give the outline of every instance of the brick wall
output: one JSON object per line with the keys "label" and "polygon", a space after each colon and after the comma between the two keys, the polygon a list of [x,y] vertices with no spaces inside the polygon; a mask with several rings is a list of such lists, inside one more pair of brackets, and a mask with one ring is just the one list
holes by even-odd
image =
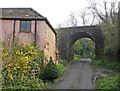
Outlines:
{"label": "brick wall", "polygon": [[53,60],[56,60],[56,38],[55,34],[50,27],[46,24],[46,27],[45,30],[46,28],[45,32],[45,36],[44,49],[45,47],[44,51],[46,58],[47,56],[48,61],[51,56]]}

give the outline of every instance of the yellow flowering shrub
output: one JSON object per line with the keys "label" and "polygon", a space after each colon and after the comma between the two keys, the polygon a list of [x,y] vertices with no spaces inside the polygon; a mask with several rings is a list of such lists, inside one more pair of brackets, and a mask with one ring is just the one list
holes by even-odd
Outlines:
{"label": "yellow flowering shrub", "polygon": [[40,51],[39,50],[36,46],[31,45],[27,45],[23,44],[25,45],[13,45],[12,48],[9,48],[5,45],[2,46],[2,48],[0,48],[1,51],[2,49],[2,70],[3,84],[13,84],[13,85],[17,83],[18,82],[25,80],[29,80],[39,78],[40,73],[43,68],[44,56],[42,52]]}

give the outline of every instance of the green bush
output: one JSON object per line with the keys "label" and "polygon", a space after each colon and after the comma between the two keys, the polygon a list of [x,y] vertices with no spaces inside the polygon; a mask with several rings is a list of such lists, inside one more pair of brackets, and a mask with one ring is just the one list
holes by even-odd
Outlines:
{"label": "green bush", "polygon": [[[109,91],[117,91],[118,87],[119,89],[118,84],[118,74],[117,76],[106,78],[104,78],[97,80],[96,85],[97,89],[101,90],[102,89],[111,89]],[[113,89],[114,89],[115,90],[113,90]]]}
{"label": "green bush", "polygon": [[81,57],[82,56],[74,53],[74,59],[72,60],[80,60]]}
{"label": "green bush", "polygon": [[118,87],[120,90],[120,74],[119,72],[118,79]]}
{"label": "green bush", "polygon": [[70,62],[66,59],[59,59],[59,63],[64,65],[64,66],[68,64]]}
{"label": "green bush", "polygon": [[[119,86],[120,82],[120,80],[118,79],[120,75],[120,74],[115,76],[107,78],[102,78],[98,80],[97,79],[96,85],[98,90],[99,89],[98,91],[103,91],[103,89],[109,89],[109,91],[118,91],[115,89],[120,88],[120,84]],[[98,67],[110,69],[113,69],[119,71],[119,69],[120,63],[115,61],[100,60],[93,60],[92,64]]]}
{"label": "green bush", "polygon": [[58,64],[56,65],[53,61],[51,57],[49,62],[45,67],[43,71],[43,73],[41,73],[40,77],[42,80],[46,80],[53,81],[55,79],[56,79],[64,72],[64,68],[63,64]]}
{"label": "green bush", "polygon": [[42,80],[53,80],[57,78],[58,78],[58,73],[57,68],[55,64],[52,59],[51,57],[50,60],[48,64],[47,64],[43,70],[43,73],[41,73],[41,76],[40,76]]}
{"label": "green bush", "polygon": [[119,65],[120,67],[120,63],[115,61],[111,61],[103,60],[94,60],[93,59],[92,64],[98,67],[106,68],[110,69],[114,69],[119,71],[120,70]]}
{"label": "green bush", "polygon": [[115,22],[114,20],[115,23],[110,23],[112,22],[106,23],[104,23],[100,24],[101,28],[103,32],[104,40],[104,55],[106,58],[107,59],[112,59],[116,60],[117,59],[118,49],[118,44],[119,46],[118,41],[118,26],[117,19],[118,21],[117,16],[115,20],[114,18]]}
{"label": "green bush", "polygon": [[64,71],[64,65],[62,64],[58,64],[57,63],[56,68],[57,66],[58,76],[62,75],[62,74]]}
{"label": "green bush", "polygon": [[35,78],[37,79],[25,80],[21,81],[16,83],[14,86],[12,85],[3,86],[3,90],[7,90],[8,89],[12,91],[12,90],[17,89],[28,89],[26,90],[31,89],[29,90],[34,89],[42,89],[46,87],[46,86],[45,82],[44,84],[42,80]]}

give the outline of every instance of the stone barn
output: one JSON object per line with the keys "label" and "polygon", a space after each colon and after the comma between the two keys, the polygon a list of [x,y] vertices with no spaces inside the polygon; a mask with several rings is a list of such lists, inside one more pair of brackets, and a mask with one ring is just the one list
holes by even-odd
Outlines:
{"label": "stone barn", "polygon": [[27,44],[31,44],[35,43],[39,48],[41,50],[45,53],[44,54],[49,61],[50,56],[51,58],[52,56],[53,60],[57,60],[57,53],[56,43],[57,35],[51,24],[49,22],[46,17],[43,16],[36,11],[31,8],[1,8],[0,11],[0,22],[2,25],[2,29],[0,33],[2,34],[0,34],[2,37],[2,41],[9,41],[10,45],[12,42],[16,42],[21,44],[25,43]]}

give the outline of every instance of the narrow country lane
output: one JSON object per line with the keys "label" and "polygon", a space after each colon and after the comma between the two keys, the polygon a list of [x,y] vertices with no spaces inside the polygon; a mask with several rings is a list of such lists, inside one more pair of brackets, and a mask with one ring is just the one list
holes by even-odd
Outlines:
{"label": "narrow country lane", "polygon": [[67,74],[63,77],[63,81],[53,88],[56,89],[94,89],[94,87],[91,82],[92,77],[94,73],[94,71],[90,63],[90,61],[89,63],[87,59],[85,60],[88,62],[83,61],[73,62],[68,65],[67,69],[69,70],[68,74]]}

